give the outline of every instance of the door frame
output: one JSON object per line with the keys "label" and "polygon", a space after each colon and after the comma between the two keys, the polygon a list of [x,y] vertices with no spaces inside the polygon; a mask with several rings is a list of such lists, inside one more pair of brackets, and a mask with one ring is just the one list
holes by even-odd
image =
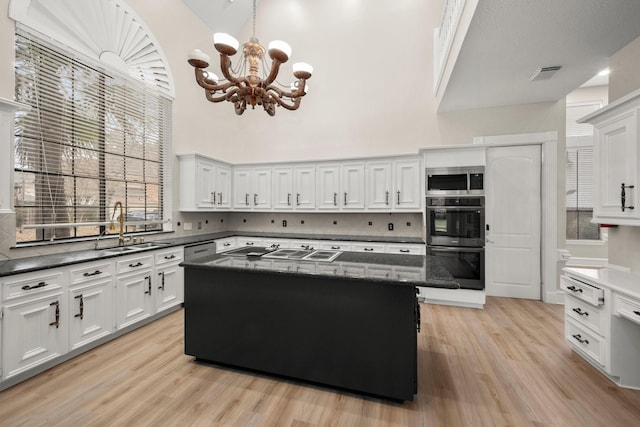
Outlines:
{"label": "door frame", "polygon": [[558,135],[556,131],[536,133],[473,137],[473,144],[479,146],[492,147],[526,145],[541,145],[542,152],[541,189],[541,210],[542,214],[541,223],[541,297],[544,302],[561,304],[564,300],[564,294],[557,287],[558,277],[558,187],[557,183],[558,167]]}

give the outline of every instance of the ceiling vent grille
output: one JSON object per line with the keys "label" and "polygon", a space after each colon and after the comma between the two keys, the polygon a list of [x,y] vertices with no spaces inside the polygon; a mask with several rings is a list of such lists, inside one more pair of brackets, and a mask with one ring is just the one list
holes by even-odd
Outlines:
{"label": "ceiling vent grille", "polygon": [[532,81],[547,80],[551,78],[556,72],[562,68],[561,66],[550,66],[548,67],[543,67],[538,69],[531,75],[530,80]]}

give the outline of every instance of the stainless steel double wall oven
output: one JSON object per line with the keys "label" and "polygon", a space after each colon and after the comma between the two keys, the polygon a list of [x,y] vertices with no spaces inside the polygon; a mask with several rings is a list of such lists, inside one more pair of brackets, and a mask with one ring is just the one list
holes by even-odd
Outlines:
{"label": "stainless steel double wall oven", "polygon": [[438,258],[458,282],[462,289],[483,290],[485,282],[484,261],[485,225],[484,166],[470,167],[426,169],[426,235],[427,253]]}

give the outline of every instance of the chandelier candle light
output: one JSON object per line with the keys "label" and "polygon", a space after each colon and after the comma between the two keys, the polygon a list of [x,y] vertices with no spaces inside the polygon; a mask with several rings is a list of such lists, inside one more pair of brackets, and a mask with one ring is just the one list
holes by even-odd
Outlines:
{"label": "chandelier candle light", "polygon": [[[195,69],[195,75],[197,84],[205,89],[206,98],[212,102],[230,101],[234,104],[236,114],[241,115],[249,104],[254,110],[256,105],[261,105],[270,116],[274,116],[276,104],[292,111],[298,109],[302,98],[307,92],[306,80],[311,77],[313,70],[312,66],[301,62],[292,64],[293,74],[298,80],[290,85],[289,90],[274,86],[281,64],[287,62],[291,54],[291,47],[285,42],[278,40],[272,41],[268,47],[268,53],[272,61],[269,68],[264,59],[265,48],[260,44],[255,36],[256,6],[256,0],[253,0],[253,34],[249,41],[242,46],[243,60],[239,71],[232,70],[232,62],[230,57],[236,54],[240,43],[233,37],[225,33],[217,33],[213,35],[214,46],[220,54],[220,67],[225,80],[219,81],[218,76],[211,72],[205,70],[209,65],[210,59],[208,55],[197,49],[190,53],[188,61]],[[263,77],[258,76],[261,67],[263,71]],[[246,70],[248,64],[248,75],[243,76]]]}

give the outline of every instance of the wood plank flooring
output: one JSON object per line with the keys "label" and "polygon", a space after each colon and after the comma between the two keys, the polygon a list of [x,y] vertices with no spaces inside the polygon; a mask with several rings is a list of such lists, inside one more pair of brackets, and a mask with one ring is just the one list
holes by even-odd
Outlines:
{"label": "wood plank flooring", "polygon": [[178,311],[0,393],[0,426],[387,426],[640,426],[640,392],[618,388],[569,349],[563,338],[563,307],[534,301],[489,297],[484,310],[423,304],[418,361],[419,385],[414,401],[401,404],[197,362],[183,354],[183,311]]}

